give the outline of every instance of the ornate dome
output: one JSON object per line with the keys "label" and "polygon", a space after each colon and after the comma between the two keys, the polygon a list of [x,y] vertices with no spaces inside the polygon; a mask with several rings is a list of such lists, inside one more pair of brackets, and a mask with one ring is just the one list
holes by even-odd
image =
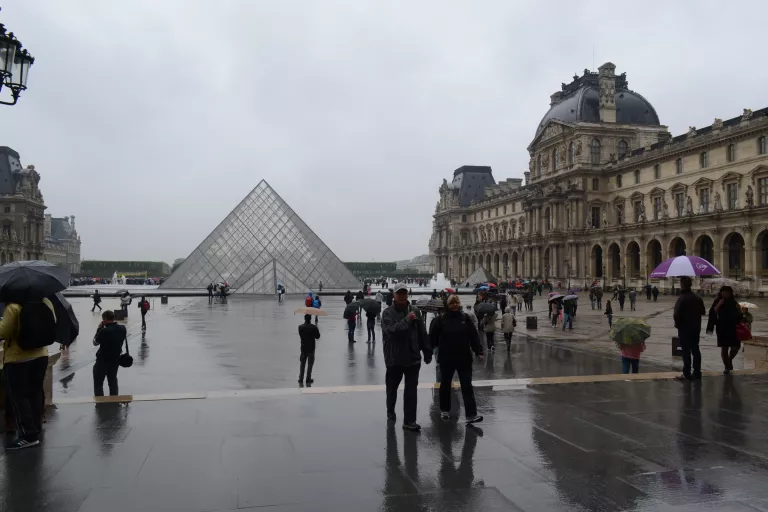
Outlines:
{"label": "ornate dome", "polygon": [[[574,80],[569,84],[562,84],[562,92],[555,93],[552,97],[553,103],[550,109],[541,120],[536,131],[536,137],[543,130],[549,121],[554,119],[570,123],[575,123],[580,121],[589,122],[600,122],[599,107],[599,74],[585,70],[583,77],[574,76]],[[616,113],[616,124],[660,125],[659,119],[653,106],[641,95],[628,89],[626,73],[616,76],[615,102],[617,108]]]}

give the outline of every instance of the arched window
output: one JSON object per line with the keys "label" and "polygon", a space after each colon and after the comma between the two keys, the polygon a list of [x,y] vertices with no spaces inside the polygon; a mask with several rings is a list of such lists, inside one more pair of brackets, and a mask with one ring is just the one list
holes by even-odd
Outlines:
{"label": "arched window", "polygon": [[626,157],[628,152],[628,143],[624,140],[620,140],[618,144],[617,152],[618,154],[618,158],[620,159]]}
{"label": "arched window", "polygon": [[575,148],[574,142],[569,143],[568,154],[568,164],[574,164]]}
{"label": "arched window", "polygon": [[593,139],[590,143],[590,160],[592,164],[600,164],[601,158],[601,145],[599,139]]}
{"label": "arched window", "polygon": [[683,162],[682,158],[678,158],[676,161],[676,174],[682,174],[683,172]]}
{"label": "arched window", "polygon": [[556,147],[553,151],[552,155],[553,167],[553,171],[557,171],[558,169],[559,164],[558,159],[558,151]]}
{"label": "arched window", "polygon": [[764,154],[768,153],[768,150],[766,136],[762,136],[758,138],[758,154]]}
{"label": "arched window", "polygon": [[736,145],[734,144],[730,144],[727,149],[727,161],[730,162],[734,162],[736,159]]}
{"label": "arched window", "polygon": [[537,166],[536,168],[537,172],[537,176],[541,176],[542,166],[542,156],[540,155],[538,155],[537,160]]}

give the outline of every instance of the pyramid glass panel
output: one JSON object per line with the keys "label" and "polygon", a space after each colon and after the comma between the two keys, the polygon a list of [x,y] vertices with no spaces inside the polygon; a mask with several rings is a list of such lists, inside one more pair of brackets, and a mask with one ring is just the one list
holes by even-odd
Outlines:
{"label": "pyramid glass panel", "polygon": [[289,293],[304,293],[308,288],[315,287],[322,281],[324,289],[357,289],[360,283],[338,258],[263,179],[205,239],[160,287],[168,289],[203,289],[211,283],[226,281],[233,289],[233,293],[252,294],[274,294],[277,284],[283,284]]}

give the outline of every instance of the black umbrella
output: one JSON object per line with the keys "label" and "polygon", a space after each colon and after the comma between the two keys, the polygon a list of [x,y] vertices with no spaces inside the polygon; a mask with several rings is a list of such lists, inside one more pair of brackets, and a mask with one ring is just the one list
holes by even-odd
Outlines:
{"label": "black umbrella", "polygon": [[367,298],[359,302],[360,307],[368,312],[374,312],[378,314],[381,310],[381,303],[369,298]]}
{"label": "black umbrella", "polygon": [[68,347],[77,337],[79,333],[79,323],[71,305],[61,293],[57,293],[49,298],[54,307],[56,317],[57,329],[57,336],[56,341]]}
{"label": "black umbrella", "polygon": [[475,306],[475,312],[483,315],[488,314],[493,314],[496,310],[496,306],[492,303],[487,302],[483,302]]}
{"label": "black umbrella", "polygon": [[129,293],[128,290],[124,289],[120,289],[120,290],[115,291],[116,295],[121,295]]}
{"label": "black umbrella", "polygon": [[38,300],[52,295],[67,288],[70,280],[70,274],[65,269],[48,262],[36,260],[30,261],[17,261],[0,266],[0,302],[24,302],[32,300]]}
{"label": "black umbrella", "polygon": [[360,304],[357,302],[353,302],[347,305],[343,313],[343,318],[348,319],[353,318],[351,317],[359,312]]}

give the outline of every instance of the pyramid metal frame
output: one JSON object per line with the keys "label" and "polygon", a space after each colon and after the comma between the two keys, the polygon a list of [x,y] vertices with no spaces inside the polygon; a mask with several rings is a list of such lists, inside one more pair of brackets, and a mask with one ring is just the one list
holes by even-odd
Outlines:
{"label": "pyramid metal frame", "polygon": [[283,285],[289,293],[302,293],[317,286],[321,281],[325,289],[350,289],[359,287],[359,281],[327,246],[288,205],[266,181],[262,180],[227,216],[205,239],[160,287],[169,289],[202,289],[213,283],[226,281],[236,294],[274,294],[278,283]]}

